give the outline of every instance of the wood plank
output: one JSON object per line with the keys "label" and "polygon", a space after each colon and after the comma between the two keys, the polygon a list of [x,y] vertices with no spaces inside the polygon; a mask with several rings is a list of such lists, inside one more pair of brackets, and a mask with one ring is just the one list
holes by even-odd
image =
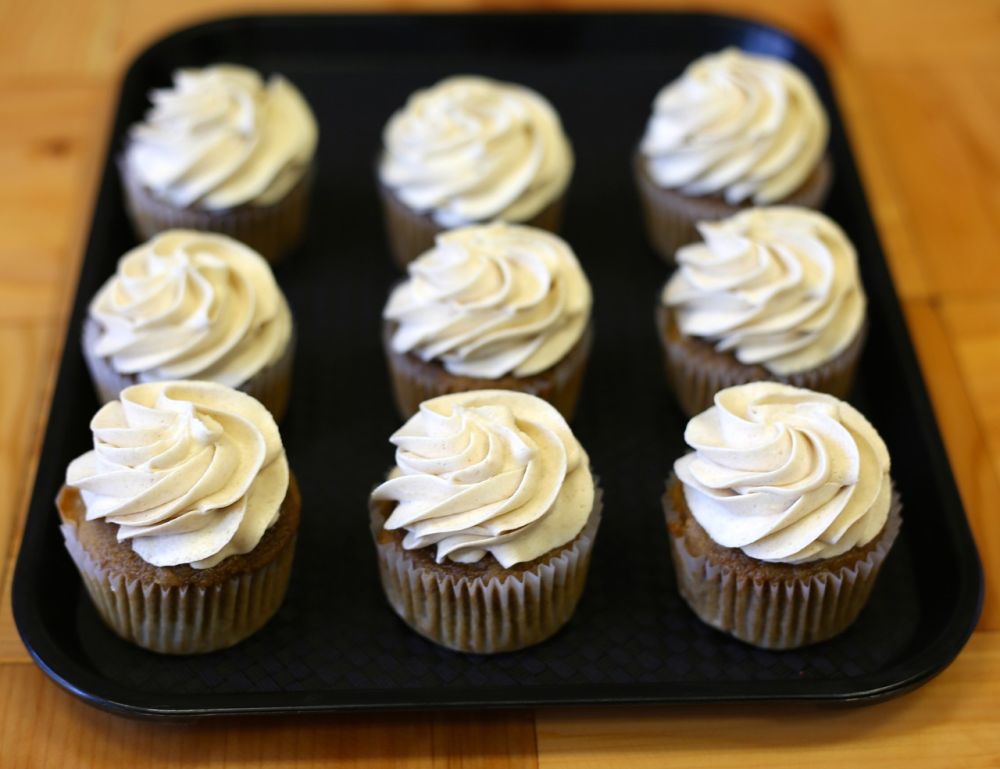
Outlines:
{"label": "wood plank", "polygon": [[955,663],[931,683],[905,696],[870,707],[766,706],[694,706],[538,711],[537,730],[540,769],[601,769],[628,764],[629,769],[660,769],[668,765],[690,768],[763,767],[770,769],[835,769],[872,767],[876,769],[911,769],[915,766],[997,767],[1000,745],[996,704],[1000,699],[1000,633],[979,632]]}
{"label": "wood plank", "polygon": [[525,712],[379,714],[202,720],[195,722],[157,722],[122,718],[98,711],[58,688],[31,664],[0,664],[0,751],[5,769],[39,769],[141,767],[145,769],[199,765],[275,767],[282,766],[396,767],[410,769],[524,769],[535,767],[533,718]]}
{"label": "wood plank", "polygon": [[[650,10],[691,9],[690,0],[619,0],[611,5],[605,0],[449,0],[349,0],[338,2],[327,0],[299,0],[278,4],[271,0],[181,0],[160,4],[151,13],[148,0],[124,0],[120,30],[115,42],[117,67],[123,66],[143,49],[169,30],[226,15],[275,12],[374,12],[381,11],[416,12],[429,9],[454,12],[482,10],[536,11],[543,10]],[[827,0],[786,0],[781,3],[763,3],[758,0],[706,0],[698,4],[698,10],[713,11],[747,16],[786,28],[824,53],[830,53],[836,47],[839,35]]]}
{"label": "wood plank", "polygon": [[991,461],[989,448],[977,408],[978,398],[970,398],[968,371],[960,367],[952,346],[952,337],[937,302],[911,301],[903,303],[910,332],[932,400],[936,417],[984,567],[986,587],[983,609],[979,629],[1000,630],[1000,532],[996,512],[997,501],[1000,497],[1000,473]]}
{"label": "wood plank", "polygon": [[[963,110],[958,101],[978,98],[981,93],[1000,95],[996,81],[1000,68],[982,69],[934,65],[901,67],[866,67],[862,72],[870,97],[868,103],[879,106],[870,113],[891,172],[897,180],[896,194],[909,213],[902,223],[907,228],[935,292],[948,297],[994,295],[1000,287],[1000,262],[993,258],[1000,235],[1000,208],[997,204],[1000,175],[996,141],[984,143],[983,132],[995,137],[1000,129],[1000,103]],[[964,88],[974,96],[961,97],[953,84],[965,80],[969,82]],[[986,116],[983,127],[973,127],[985,112]]]}
{"label": "wood plank", "polygon": [[[954,300],[943,302],[941,308],[949,336],[953,341],[965,384],[971,395],[975,410],[985,433],[986,441],[994,468],[1000,475],[1000,298],[976,300]],[[986,538],[1000,545],[1000,522],[995,513],[988,518],[993,528],[986,532]],[[1000,549],[997,553],[1000,564]]]}
{"label": "wood plank", "polygon": [[53,328],[46,324],[33,323],[13,325],[0,324],[0,356],[9,361],[17,361],[17,366],[7,366],[0,380],[0,479],[3,483],[4,493],[0,499],[0,554],[5,556],[10,552],[15,533],[20,531],[23,513],[26,506],[29,476],[33,476],[33,461],[37,437],[37,429],[47,371],[52,362]]}
{"label": "wood plank", "polygon": [[912,0],[904,3],[879,0],[832,0],[831,4],[843,31],[844,43],[854,58],[881,63],[941,63],[958,61],[973,66],[996,63],[1000,54],[1000,14],[995,0],[963,0],[959,2],[941,2],[937,0]]}
{"label": "wood plank", "polygon": [[62,315],[65,309],[61,299],[68,283],[75,280],[76,255],[82,240],[82,226],[91,213],[94,172],[102,160],[100,146],[111,94],[106,88],[90,86],[47,89],[21,86],[0,87],[0,178],[4,179],[0,192],[0,322],[50,319]]}
{"label": "wood plank", "polygon": [[115,40],[120,32],[121,0],[88,0],[84,2],[38,2],[26,3],[15,0],[0,0],[0,17],[5,21],[0,27],[0,82],[35,80],[40,77],[52,76],[78,80],[111,75],[114,62]]}

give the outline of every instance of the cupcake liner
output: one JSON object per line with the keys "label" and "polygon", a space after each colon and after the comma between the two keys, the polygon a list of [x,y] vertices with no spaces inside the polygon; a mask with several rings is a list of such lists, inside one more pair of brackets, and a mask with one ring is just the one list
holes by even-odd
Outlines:
{"label": "cupcake liner", "polygon": [[273,265],[279,262],[300,244],[305,232],[310,197],[315,171],[314,165],[310,164],[296,184],[277,202],[265,206],[243,205],[230,210],[210,211],[193,208],[179,208],[159,199],[137,179],[123,161],[119,165],[126,208],[137,236],[142,240],[147,240],[162,231],[175,228],[208,231],[228,235],[254,249]]}
{"label": "cupcake liner", "polygon": [[[434,246],[436,236],[448,229],[435,222],[431,215],[415,212],[400,201],[391,189],[379,182],[379,190],[383,207],[385,226],[391,253],[395,262],[400,269],[405,270],[407,265]],[[527,221],[517,223],[558,233],[561,222],[564,196],[560,196]]]}
{"label": "cupcake liner", "polygon": [[[144,576],[129,575],[116,569],[114,558],[92,556],[78,538],[78,522],[64,516],[61,528],[67,550],[79,571],[86,589],[103,621],[120,637],[150,651],[175,655],[204,653],[226,648],[243,640],[261,628],[277,611],[283,601],[289,583],[297,536],[293,532],[274,557],[254,568],[235,573],[230,577],[207,586],[195,584],[165,584],[150,576],[170,569],[149,569]],[[294,505],[298,503],[298,491],[289,486]]]}
{"label": "cupcake liner", "polygon": [[[294,328],[285,350],[276,362],[263,368],[246,381],[236,388],[256,398],[270,411],[276,422],[281,422],[285,414],[289,400],[297,336]],[[110,359],[99,357],[93,353],[100,334],[100,325],[89,316],[84,322],[82,349],[85,361],[93,382],[98,399],[102,404],[118,399],[122,390],[139,382],[139,378],[134,374],[122,374],[115,370]]]}
{"label": "cupcake liner", "polygon": [[[747,205],[732,205],[715,196],[692,197],[675,190],[665,189],[657,186],[647,172],[644,158],[638,150],[633,156],[633,169],[648,239],[656,252],[672,267],[675,263],[675,252],[682,246],[701,239],[696,227],[697,222],[722,219],[733,215],[744,209]],[[833,177],[833,164],[827,154],[799,189],[776,205],[790,205],[821,209],[827,198]]]}
{"label": "cupcake liner", "polygon": [[842,632],[853,623],[867,602],[881,567],[898,534],[901,524],[901,501],[894,489],[888,521],[872,546],[863,547],[853,562],[846,554],[830,560],[839,564],[834,568],[824,569],[808,563],[798,567],[786,564],[766,564],[770,568],[786,572],[782,577],[764,579],[741,573],[738,567],[714,561],[711,553],[692,555],[683,537],[674,533],[679,527],[679,516],[669,488],[662,501],[670,531],[670,547],[680,595],[701,621],[742,641],[761,648],[776,650],[796,648],[826,640]]}
{"label": "cupcake liner", "polygon": [[418,634],[440,645],[456,651],[480,654],[490,654],[518,650],[541,642],[553,635],[567,623],[573,614],[585,585],[592,549],[601,517],[601,493],[598,487],[593,510],[584,528],[571,542],[531,563],[527,569],[514,568],[502,576],[485,578],[470,570],[469,574],[455,574],[453,569],[436,569],[434,563],[421,562],[394,540],[386,541],[378,537],[392,504],[373,503],[371,507],[371,527],[375,540],[381,581],[388,600],[395,613]]}
{"label": "cupcake liner", "polygon": [[845,400],[850,392],[867,335],[866,321],[849,345],[834,358],[813,369],[782,376],[773,374],[761,365],[746,365],[739,363],[731,353],[716,351],[711,343],[682,334],[675,324],[670,308],[660,305],[657,309],[657,324],[663,349],[666,378],[682,411],[689,417],[696,415],[713,405],[715,394],[724,388],[756,381],[774,381],[833,395]]}
{"label": "cupcake liner", "polygon": [[497,379],[484,379],[451,374],[439,362],[422,360],[414,354],[394,352],[390,344],[396,325],[387,321],[383,327],[383,342],[397,410],[404,419],[415,413],[423,401],[445,394],[481,389],[507,389],[535,395],[551,403],[569,422],[574,414],[593,340],[593,322],[588,325],[580,339],[557,364],[538,374],[523,378],[510,375]]}

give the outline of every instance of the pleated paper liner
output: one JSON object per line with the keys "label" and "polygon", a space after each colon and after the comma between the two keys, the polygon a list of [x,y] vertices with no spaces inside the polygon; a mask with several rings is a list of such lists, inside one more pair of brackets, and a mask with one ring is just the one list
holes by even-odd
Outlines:
{"label": "pleated paper liner", "polygon": [[[396,264],[400,269],[405,270],[407,265],[434,246],[436,236],[448,229],[435,222],[431,215],[415,212],[403,203],[389,187],[378,183],[383,212],[384,224],[391,253]],[[543,208],[538,214],[526,221],[517,223],[546,230],[557,234],[561,225],[564,194]]]}
{"label": "pleated paper liner", "polygon": [[[639,193],[640,205],[648,238],[653,248],[668,265],[675,265],[675,252],[682,246],[701,239],[696,227],[697,222],[718,220],[734,215],[747,208],[749,204],[731,205],[718,196],[688,196],[679,191],[659,187],[649,175],[644,156],[637,150],[633,157],[633,171]],[[799,206],[820,210],[825,203],[833,180],[833,163],[827,154],[799,189],[775,205]]]}
{"label": "pleated paper liner", "polygon": [[834,558],[799,565],[768,563],[751,558],[737,549],[725,548],[714,543],[689,512],[680,481],[672,476],[663,499],[673,563],[680,595],[701,621],[742,641],[761,648],[777,650],[797,648],[827,640],[846,630],[855,620],[867,602],[882,565],[898,534],[901,524],[901,502],[894,490],[888,519],[881,533],[871,542]]}
{"label": "pleated paper liner", "polygon": [[384,523],[393,509],[393,502],[373,502],[370,507],[371,529],[375,542],[382,585],[392,610],[416,632],[437,644],[456,651],[485,654],[513,651],[540,643],[560,630],[572,617],[585,585],[592,549],[601,518],[601,491],[598,487],[592,512],[582,531],[569,543],[531,562],[504,569],[489,556],[490,564],[484,567],[478,564],[435,563],[432,547],[410,552],[402,547],[402,533],[384,531]]}
{"label": "pleated paper liner", "polygon": [[501,389],[519,391],[540,397],[555,406],[566,419],[570,420],[574,414],[593,340],[593,322],[589,323],[580,339],[559,362],[543,372],[527,377],[506,376],[496,379],[484,379],[451,374],[437,361],[424,361],[414,354],[393,352],[390,342],[397,325],[387,321],[383,327],[383,343],[397,410],[404,419],[415,413],[423,401],[445,394],[483,389]]}
{"label": "pleated paper liner", "polygon": [[656,309],[656,320],[663,349],[666,378],[682,411],[690,417],[700,413],[713,405],[715,394],[725,388],[757,381],[774,381],[829,394],[845,400],[850,392],[867,335],[867,320],[847,348],[833,359],[813,369],[784,376],[774,375],[761,365],[746,365],[741,363],[729,352],[717,352],[710,342],[682,334],[677,326],[671,309],[661,305]]}
{"label": "pleated paper liner", "polygon": [[305,234],[311,192],[315,171],[313,164],[304,170],[300,178],[280,200],[265,206],[243,205],[230,210],[212,211],[191,207],[179,208],[159,199],[128,170],[123,162],[118,162],[126,208],[137,236],[142,240],[147,240],[162,231],[176,228],[197,230],[225,234],[254,249],[272,264],[278,263],[301,243]]}
{"label": "pleated paper liner", "polygon": [[142,560],[132,549],[130,543],[117,543],[115,526],[104,521],[86,521],[84,504],[77,490],[64,486],[57,500],[65,544],[82,577],[84,585],[104,623],[121,638],[153,652],[178,655],[204,653],[230,647],[256,632],[276,613],[285,596],[293,563],[301,503],[296,482],[293,475],[278,520],[249,554],[231,556],[211,569],[195,570],[188,566],[154,567]]}
{"label": "pleated paper liner", "polygon": [[[292,373],[295,354],[297,335],[294,329],[285,350],[276,362],[261,369],[248,380],[236,388],[254,397],[270,411],[276,422],[281,422],[286,412],[290,394]],[[118,399],[122,390],[139,382],[135,374],[121,374],[115,370],[110,359],[99,357],[93,353],[100,334],[100,327],[97,321],[89,317],[84,320],[83,343],[83,354],[99,400],[102,404]]]}

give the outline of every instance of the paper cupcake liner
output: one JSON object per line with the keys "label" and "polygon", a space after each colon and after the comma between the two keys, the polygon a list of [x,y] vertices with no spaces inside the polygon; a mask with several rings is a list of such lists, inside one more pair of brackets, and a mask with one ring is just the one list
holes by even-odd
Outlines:
{"label": "paper cupcake liner", "polygon": [[[285,350],[276,362],[263,368],[237,388],[256,398],[270,411],[276,422],[281,422],[286,412],[289,400],[297,336],[294,329]],[[99,357],[93,353],[100,333],[99,323],[88,317],[84,322],[82,349],[86,364],[91,376],[98,399],[102,404],[118,399],[122,390],[139,382],[137,375],[119,373],[114,368],[110,359]]]}
{"label": "paper cupcake liner", "polygon": [[670,309],[661,305],[657,309],[657,324],[663,349],[666,378],[682,411],[689,417],[696,415],[713,405],[715,394],[724,388],[756,381],[774,381],[830,394],[845,400],[850,392],[867,335],[867,321],[847,348],[831,360],[813,369],[784,376],[774,375],[761,365],[742,365],[729,353],[719,353],[709,342],[683,335],[676,326]]}
{"label": "paper cupcake liner", "polygon": [[379,541],[389,506],[384,503],[373,503],[370,510],[372,532],[375,539],[381,582],[387,598],[394,612],[418,634],[444,647],[460,652],[487,654],[513,651],[537,644],[552,636],[569,621],[574,612],[585,585],[592,549],[601,517],[601,493],[598,487],[593,510],[583,530],[570,543],[540,559],[526,570],[515,569],[501,577],[485,578],[474,573],[460,575],[417,560],[396,541]]}
{"label": "paper cupcake liner", "polygon": [[[257,567],[239,572],[210,586],[165,584],[148,575],[170,569],[149,569],[146,576],[130,575],[115,567],[114,557],[94,558],[78,537],[78,523],[64,516],[61,528],[67,550],[79,571],[86,589],[103,621],[120,637],[150,651],[166,654],[190,654],[210,652],[232,646],[258,630],[276,613],[284,598],[290,577],[297,535],[292,533],[274,556]],[[296,491],[290,491],[294,496],[293,504],[299,504]]]}
{"label": "paper cupcake liner", "polygon": [[872,548],[861,552],[854,561],[843,562],[844,555],[831,560],[839,564],[836,568],[811,570],[809,575],[799,575],[795,566],[781,564],[767,564],[788,572],[781,578],[757,579],[733,566],[714,562],[710,554],[691,555],[683,537],[673,534],[680,521],[669,487],[662,501],[670,530],[670,547],[680,595],[702,622],[757,647],[776,650],[796,648],[824,641],[842,632],[853,623],[867,602],[881,567],[898,534],[901,524],[901,501],[894,489],[888,520]]}
{"label": "paper cupcake liner", "polygon": [[[385,227],[391,253],[395,262],[400,269],[405,270],[407,265],[434,246],[436,236],[448,229],[435,222],[432,216],[415,212],[398,199],[391,189],[380,183],[379,190],[383,207]],[[562,219],[563,197],[562,195],[529,220],[518,223],[558,233]]]}
{"label": "paper cupcake liner", "polygon": [[[731,205],[714,196],[691,197],[677,191],[664,189],[656,185],[647,172],[643,156],[637,151],[633,158],[633,170],[639,193],[640,203],[648,238],[655,251],[672,267],[675,263],[675,252],[682,246],[701,239],[695,225],[699,222],[722,219],[740,212],[745,206]],[[775,205],[791,205],[821,210],[826,200],[833,180],[833,164],[828,154],[820,162],[812,174],[797,191]]]}
{"label": "paper cupcake liner", "polygon": [[445,394],[482,389],[502,389],[518,391],[537,396],[551,403],[569,421],[573,418],[593,340],[593,323],[589,323],[581,338],[557,364],[538,374],[523,378],[510,375],[497,379],[484,379],[451,374],[437,361],[423,361],[414,354],[393,352],[390,343],[396,325],[388,322],[383,326],[383,342],[397,410],[404,419],[415,413],[423,401]]}
{"label": "paper cupcake liner", "polygon": [[264,206],[243,205],[226,211],[209,211],[192,208],[178,208],[159,199],[149,190],[120,161],[119,165],[126,207],[134,229],[139,239],[146,240],[165,230],[178,228],[213,232],[227,235],[254,249],[272,264],[278,263],[301,243],[305,232],[311,191],[315,170],[313,164],[308,168],[296,184],[277,202]]}

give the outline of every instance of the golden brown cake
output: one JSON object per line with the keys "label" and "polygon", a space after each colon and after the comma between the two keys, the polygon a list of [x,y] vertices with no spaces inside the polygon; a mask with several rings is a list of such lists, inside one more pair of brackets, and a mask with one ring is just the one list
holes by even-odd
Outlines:
{"label": "golden brown cake", "polygon": [[252,249],[224,235],[186,230],[169,230],[127,252],[118,262],[117,271],[102,287],[89,306],[82,339],[84,356],[101,403],[115,400],[124,388],[143,382],[179,379],[204,379],[240,389],[263,403],[280,422],[288,405],[295,348],[295,329],[289,306],[266,261]]}
{"label": "golden brown cake", "polygon": [[444,394],[476,389],[510,389],[536,395],[554,404],[567,419],[573,415],[592,343],[591,288],[571,248],[556,235],[527,226],[497,223],[454,230],[439,236],[434,248],[409,265],[409,278],[395,287],[384,310],[383,341],[398,411],[404,418],[413,414],[422,401]]}
{"label": "golden brown cake", "polygon": [[825,215],[808,209],[778,206],[752,209],[725,220],[699,224],[702,240],[683,247],[677,253],[679,266],[662,291],[655,318],[663,350],[667,379],[682,410],[690,417],[711,406],[716,391],[747,382],[769,380],[826,392],[843,399],[849,394],[867,334],[867,300],[859,278],[856,250],[841,229]]}
{"label": "golden brown cake", "polygon": [[152,106],[143,121],[131,127],[119,164],[126,207],[137,235],[144,240],[166,229],[193,229],[227,234],[253,248],[274,263],[298,246],[304,235],[314,170],[317,129],[313,114],[298,90],[279,74],[265,80],[251,68],[229,64],[221,64],[200,69],[182,69],[175,72],[172,87],[151,93]]}
{"label": "golden brown cake", "polygon": [[557,231],[561,220],[562,202],[573,171],[573,153],[555,110],[541,95],[523,86],[475,76],[455,76],[413,94],[404,106],[391,117],[383,132],[383,148],[379,158],[377,174],[389,244],[396,263],[403,268],[433,245],[435,236],[448,229],[493,221],[515,222]]}
{"label": "golden brown cake", "polygon": [[600,492],[589,468],[588,458],[555,408],[538,398],[518,392],[487,390],[448,395],[427,402],[391,439],[397,447],[395,468],[371,496],[370,517],[382,584],[391,607],[412,629],[434,642],[453,650],[483,654],[510,651],[537,644],[555,633],[572,617],[584,587],[591,552],[601,516]]}
{"label": "golden brown cake", "polygon": [[729,48],[693,61],[680,77],[663,88],[654,100],[651,117],[632,163],[649,239],[659,256],[672,265],[676,249],[696,238],[696,223],[732,216],[747,206],[788,205],[822,208],[832,183],[833,165],[827,151],[829,128],[826,112],[806,76],[784,59]]}
{"label": "golden brown cake", "polygon": [[730,388],[718,394],[717,405],[689,421],[684,439],[695,450],[678,460],[663,499],[672,558],[680,594],[700,620],[747,643],[770,649],[789,649],[827,640],[849,628],[866,604],[881,567],[901,527],[900,502],[892,487],[887,450],[874,428],[852,407],[834,397],[776,383],[762,382]]}
{"label": "golden brown cake", "polygon": [[102,619],[117,635],[148,650],[169,654],[203,653],[232,646],[258,630],[274,615],[283,601],[291,571],[301,507],[297,484],[290,473],[274,420],[257,400],[229,388],[206,382],[168,382],[133,386],[122,393],[122,400],[107,403],[93,419],[94,449],[73,461],[56,502],[66,546]]}

